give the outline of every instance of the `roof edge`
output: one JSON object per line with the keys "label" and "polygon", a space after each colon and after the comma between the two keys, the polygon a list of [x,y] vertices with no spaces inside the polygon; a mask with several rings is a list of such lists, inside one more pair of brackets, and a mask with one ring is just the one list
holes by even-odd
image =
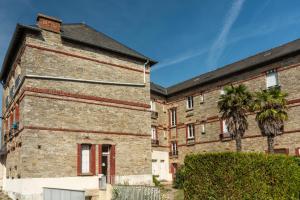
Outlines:
{"label": "roof edge", "polygon": [[15,58],[16,51],[18,51],[19,40],[22,39],[24,32],[25,31],[29,31],[38,32],[42,31],[39,28],[35,27],[28,26],[24,25],[18,23],[15,28],[15,30],[11,39],[7,50],[4,58],[0,74],[0,81],[5,81],[6,75],[7,75],[9,66],[11,65]]}

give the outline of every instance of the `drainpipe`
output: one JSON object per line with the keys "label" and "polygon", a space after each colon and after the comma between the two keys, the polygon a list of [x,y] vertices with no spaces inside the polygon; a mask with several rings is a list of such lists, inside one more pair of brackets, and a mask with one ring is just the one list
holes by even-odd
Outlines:
{"label": "drainpipe", "polygon": [[146,67],[149,62],[149,60],[147,60],[144,64],[144,84],[146,84]]}

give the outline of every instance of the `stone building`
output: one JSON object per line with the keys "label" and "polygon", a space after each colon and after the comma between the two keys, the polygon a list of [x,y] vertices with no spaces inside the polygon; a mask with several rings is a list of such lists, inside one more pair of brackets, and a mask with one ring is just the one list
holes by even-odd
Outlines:
{"label": "stone building", "polygon": [[[275,152],[291,155],[300,155],[300,44],[300,40],[296,40],[291,42],[228,65],[167,88],[151,83],[152,133],[152,168],[153,174],[157,175],[161,180],[171,180],[178,166],[183,164],[184,158],[187,154],[195,152],[208,152],[235,151],[235,141],[231,140],[230,136],[227,131],[226,126],[222,121],[218,112],[217,103],[219,96],[223,92],[222,88],[227,85],[245,84],[252,92],[274,86],[279,87],[284,91],[288,93],[288,110],[289,120],[285,123],[283,134],[275,138]],[[243,151],[250,152],[265,152],[267,149],[267,143],[266,138],[262,137],[255,121],[255,116],[251,113],[248,117],[249,127],[242,141]]]}
{"label": "stone building", "polygon": [[106,175],[108,183],[152,184],[151,163],[151,142],[150,138],[151,114],[149,109],[150,95],[150,86],[149,75],[150,67],[156,62],[148,58],[84,24],[65,24],[59,19],[39,14],[37,18],[37,25],[29,26],[18,24],[15,31],[5,58],[0,76],[3,86],[3,103],[2,108],[3,118],[1,160],[4,174],[2,184],[3,190],[15,199],[41,199],[43,187],[50,187],[89,191],[99,188],[99,177]]}
{"label": "stone building", "polygon": [[[6,55],[0,76],[3,85],[2,110],[3,115],[0,178],[3,190],[15,199],[42,199],[43,187],[82,190],[97,196],[93,191],[98,190],[99,178],[106,176],[108,183],[145,184],[152,184],[152,174],[163,180],[171,181],[179,165],[183,163],[186,154],[196,152],[235,151],[235,141],[231,140],[217,108],[217,102],[223,87],[229,84],[243,83],[252,91],[278,86],[288,93],[289,120],[285,123],[284,133],[276,138],[275,146],[276,152],[292,155],[300,155],[300,126],[299,121],[300,107],[300,39],[196,77],[173,86],[166,88],[150,82],[150,67],[157,62],[148,58],[84,24],[65,24],[58,19],[40,14],[37,18],[37,25],[29,26],[18,24]],[[243,139],[243,150],[248,152],[257,151],[264,152],[267,148],[266,138],[262,137],[254,119],[254,115],[249,114],[249,128]]]}

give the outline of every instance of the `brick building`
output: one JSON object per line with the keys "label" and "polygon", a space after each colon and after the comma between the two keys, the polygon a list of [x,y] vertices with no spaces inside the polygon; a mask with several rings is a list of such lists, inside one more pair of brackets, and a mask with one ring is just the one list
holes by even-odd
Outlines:
{"label": "brick building", "polygon": [[[196,152],[204,152],[235,151],[235,141],[230,138],[225,125],[220,119],[220,114],[218,113],[217,102],[224,86],[231,84],[245,84],[252,92],[274,86],[278,86],[284,91],[288,93],[288,112],[289,118],[284,127],[284,133],[275,139],[275,152],[291,155],[300,155],[300,63],[300,40],[296,40],[245,59],[204,74],[167,88],[151,83],[152,133],[152,166],[153,174],[158,175],[160,179],[165,179],[170,180],[179,165],[183,163],[186,154]],[[267,143],[266,138],[261,136],[259,129],[255,121],[255,115],[248,115],[249,127],[242,141],[242,145],[243,151],[252,152],[263,152],[267,150]]]}
{"label": "brick building", "polygon": [[[217,110],[217,101],[225,85],[243,83],[253,91],[279,85],[288,94],[289,119],[284,126],[284,134],[276,138],[275,147],[277,152],[299,156],[300,138],[299,116],[300,112],[300,71],[300,39],[245,59],[170,87],[165,88],[150,82],[150,67],[157,62],[148,58],[84,24],[64,24],[58,19],[38,14],[37,25],[31,26],[17,25],[4,62],[0,76],[4,89],[2,103],[2,140],[0,177],[3,188],[13,199],[20,198],[42,199],[42,187],[50,187],[91,191],[98,189],[99,177],[106,175],[109,183],[152,184],[152,174],[156,175],[162,180],[171,180],[178,166],[183,163],[185,155],[194,152],[235,151],[235,141],[231,140]],[[243,139],[243,151],[265,151],[267,147],[266,138],[261,137],[253,115],[249,115],[249,128]]]}
{"label": "brick building", "polygon": [[151,163],[151,142],[150,138],[151,114],[149,110],[150,92],[149,70],[154,61],[84,24],[64,24],[58,19],[40,14],[37,18],[37,25],[32,26],[18,25],[14,34],[4,61],[0,77],[4,88],[2,111],[3,115],[2,132],[2,163],[4,167],[3,188],[11,197],[22,199],[26,198],[35,199],[40,199],[42,194],[42,187],[55,187],[67,189],[89,190],[98,189],[99,177],[106,175],[109,183],[152,184]]}

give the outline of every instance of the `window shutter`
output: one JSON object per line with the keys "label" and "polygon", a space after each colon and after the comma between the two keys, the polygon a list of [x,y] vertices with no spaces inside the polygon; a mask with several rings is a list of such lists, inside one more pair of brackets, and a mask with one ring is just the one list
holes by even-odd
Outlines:
{"label": "window shutter", "polygon": [[[112,145],[110,151],[110,171],[111,181],[115,180],[114,179],[115,173],[115,154],[116,156],[115,149],[115,145]],[[112,181],[111,183],[113,183]]]}
{"label": "window shutter", "polygon": [[9,130],[8,123],[8,118],[6,118],[5,123],[5,129],[6,131]]}
{"label": "window shutter", "polygon": [[19,104],[16,104],[15,113],[15,121],[18,122],[19,122]]}
{"label": "window shutter", "polygon": [[91,154],[90,167],[90,171],[94,176],[96,173],[96,164],[95,166],[96,162],[96,151],[95,144],[92,144],[91,147]]}
{"label": "window shutter", "polygon": [[14,112],[11,112],[10,117],[10,127],[8,128],[11,128],[13,123],[13,117],[14,119],[13,115],[14,117]]}
{"label": "window shutter", "polygon": [[193,123],[193,128],[192,126],[193,132],[193,137],[195,137],[195,125]]}
{"label": "window shutter", "polygon": [[81,175],[81,144],[77,144],[77,175]]}
{"label": "window shutter", "polygon": [[99,159],[98,164],[99,162],[98,170],[98,174],[102,174],[102,146],[100,143],[98,146],[98,161]]}
{"label": "window shutter", "polygon": [[[188,125],[186,126],[186,143],[188,141],[188,132],[189,130],[188,130],[189,128]],[[173,148],[173,147],[172,147]],[[172,150],[173,150],[173,149]]]}

